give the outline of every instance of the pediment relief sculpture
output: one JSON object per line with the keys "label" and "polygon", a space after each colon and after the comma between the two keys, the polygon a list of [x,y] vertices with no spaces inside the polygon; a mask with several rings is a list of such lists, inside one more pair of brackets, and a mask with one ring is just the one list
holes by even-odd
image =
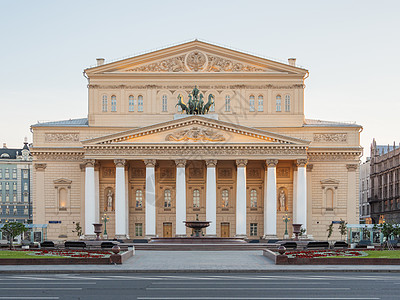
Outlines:
{"label": "pediment relief sculpture", "polygon": [[128,69],[126,72],[265,72],[266,69],[246,64],[233,60],[218,56],[207,54],[197,49],[186,54],[166,59],[153,63]]}
{"label": "pediment relief sculpture", "polygon": [[166,141],[190,141],[199,142],[197,141],[204,142],[216,142],[225,141],[225,137],[221,134],[209,129],[206,129],[198,127],[192,127],[192,128],[174,132],[175,133],[169,134],[166,137]]}

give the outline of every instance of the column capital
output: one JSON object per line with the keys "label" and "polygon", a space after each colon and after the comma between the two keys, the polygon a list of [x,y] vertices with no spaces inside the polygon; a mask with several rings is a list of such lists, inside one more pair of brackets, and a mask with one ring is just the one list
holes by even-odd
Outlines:
{"label": "column capital", "polygon": [[147,168],[148,167],[155,167],[156,163],[156,160],[154,159],[145,159],[144,162]]}
{"label": "column capital", "polygon": [[307,164],[306,168],[307,170],[307,172],[311,172],[313,169],[313,164]]}
{"label": "column capital", "polygon": [[215,168],[217,164],[217,160],[206,160],[206,164],[207,168]]}
{"label": "column capital", "polygon": [[85,167],[94,167],[96,162],[94,159],[87,159],[89,160],[85,160],[84,165],[85,163]]}
{"label": "column capital", "polygon": [[358,164],[347,164],[346,167],[349,172],[354,171],[356,171],[358,167]]}
{"label": "column capital", "polygon": [[183,159],[177,159],[179,160],[175,160],[175,161],[177,168],[183,168],[187,165],[186,164],[187,161]]}
{"label": "column capital", "polygon": [[297,160],[296,162],[298,167],[305,167],[308,161],[308,159],[297,159]]}
{"label": "column capital", "polygon": [[246,159],[237,159],[236,162],[237,167],[246,167],[246,166],[248,162],[248,160]]}
{"label": "column capital", "polygon": [[278,159],[267,159],[266,162],[267,167],[276,167],[276,166],[278,163]]}
{"label": "column capital", "polygon": [[37,172],[38,171],[44,171],[46,169],[47,165],[48,164],[42,163],[35,163],[34,166]]}
{"label": "column capital", "polygon": [[126,163],[126,160],[124,159],[115,159],[114,162],[117,168],[118,167],[124,167]]}

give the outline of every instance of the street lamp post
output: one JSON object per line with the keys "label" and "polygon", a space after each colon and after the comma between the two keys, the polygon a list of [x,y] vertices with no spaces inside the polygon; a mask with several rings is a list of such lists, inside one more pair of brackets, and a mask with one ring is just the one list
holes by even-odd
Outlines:
{"label": "street lamp post", "polygon": [[102,222],[103,221],[105,226],[103,227],[105,228],[104,231],[103,236],[106,240],[108,238],[107,235],[107,230],[106,226],[107,222],[109,219],[109,218],[105,212],[102,218]]}
{"label": "street lamp post", "polygon": [[284,239],[289,239],[289,237],[287,227],[287,223],[291,220],[289,216],[287,215],[289,214],[285,214],[283,217],[283,221],[285,222],[285,226]]}

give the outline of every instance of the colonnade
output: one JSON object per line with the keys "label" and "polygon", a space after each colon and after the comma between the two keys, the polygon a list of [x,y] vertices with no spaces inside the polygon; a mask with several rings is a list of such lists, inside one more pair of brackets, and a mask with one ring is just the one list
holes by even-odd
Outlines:
{"label": "colonnade", "polygon": [[[115,178],[115,238],[128,238],[129,229],[128,177],[125,168],[126,161],[121,158],[114,161],[116,167]],[[276,173],[277,159],[267,159],[264,183],[264,237],[269,238],[276,238],[277,232],[277,186]],[[95,174],[94,161],[92,160],[86,163],[85,176],[85,235],[89,237],[94,236],[94,229],[92,223],[99,223],[99,198],[97,189],[99,176]],[[143,160],[146,166],[145,197],[145,237],[156,237],[156,192],[155,171],[156,159]],[[294,176],[293,223],[303,224],[304,229],[307,224],[307,202],[306,159],[297,159],[297,167]],[[236,162],[237,169],[236,196],[236,237],[246,237],[247,194],[246,189],[246,167],[248,160],[239,158]],[[206,176],[206,219],[211,222],[206,231],[206,236],[216,236],[216,225],[217,189],[216,170],[217,160],[206,160],[207,171]],[[175,160],[176,166],[176,236],[186,236],[186,228],[183,221],[186,221],[186,160]]]}

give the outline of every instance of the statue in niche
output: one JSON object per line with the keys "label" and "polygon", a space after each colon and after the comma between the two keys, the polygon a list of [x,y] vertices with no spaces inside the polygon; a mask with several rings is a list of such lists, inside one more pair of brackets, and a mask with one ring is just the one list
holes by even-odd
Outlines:
{"label": "statue in niche", "polygon": [[107,195],[107,200],[106,204],[105,211],[113,211],[113,194],[112,189],[109,189]]}
{"label": "statue in niche", "polygon": [[280,211],[287,211],[287,202],[286,195],[284,189],[281,189],[280,192],[279,197]]}

